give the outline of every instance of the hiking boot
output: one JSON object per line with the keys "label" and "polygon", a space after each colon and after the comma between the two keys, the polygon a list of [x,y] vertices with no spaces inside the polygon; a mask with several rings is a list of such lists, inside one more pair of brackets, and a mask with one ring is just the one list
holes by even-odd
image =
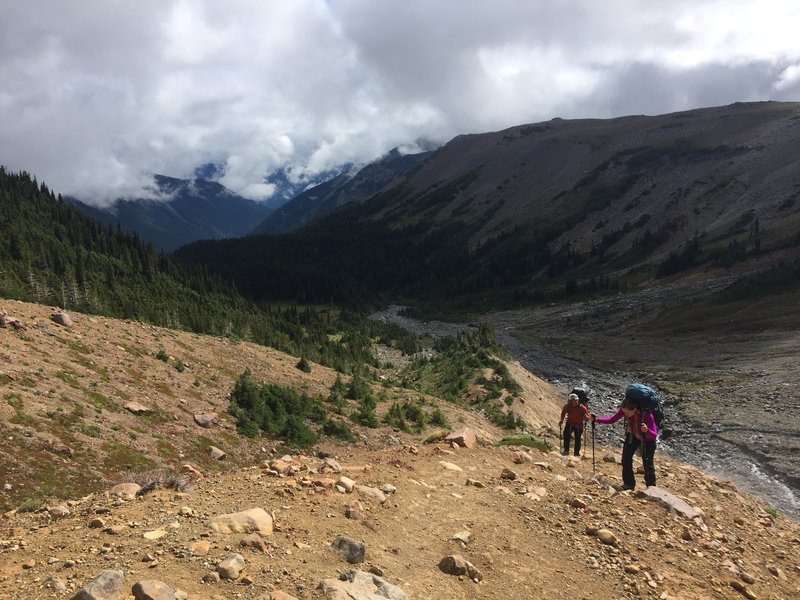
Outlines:
{"label": "hiking boot", "polygon": [[567,450],[563,450],[561,454],[564,456],[565,456],[569,455],[569,451]]}

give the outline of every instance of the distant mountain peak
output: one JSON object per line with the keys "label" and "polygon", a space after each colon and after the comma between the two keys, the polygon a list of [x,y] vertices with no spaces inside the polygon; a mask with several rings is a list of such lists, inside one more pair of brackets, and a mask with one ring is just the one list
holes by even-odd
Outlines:
{"label": "distant mountain peak", "polygon": [[[374,161],[366,164],[349,164],[335,176],[307,189],[290,200],[276,210],[253,230],[252,234],[273,234],[289,232],[329,213],[339,207],[350,202],[364,200],[404,175],[415,165],[428,156],[429,152],[417,153],[409,153],[404,151],[418,148],[421,142],[417,142],[412,146],[396,147]],[[432,143],[424,142],[428,148]]]}
{"label": "distant mountain peak", "polygon": [[159,249],[170,251],[197,240],[238,237],[246,234],[251,230],[253,222],[259,222],[271,212],[267,205],[241,197],[217,182],[202,178],[182,179],[154,173],[152,195],[138,198],[120,198],[106,208],[96,208],[78,201],[73,202],[80,210],[102,222],[114,225],[119,224],[123,229],[136,232],[142,239],[150,242]]}

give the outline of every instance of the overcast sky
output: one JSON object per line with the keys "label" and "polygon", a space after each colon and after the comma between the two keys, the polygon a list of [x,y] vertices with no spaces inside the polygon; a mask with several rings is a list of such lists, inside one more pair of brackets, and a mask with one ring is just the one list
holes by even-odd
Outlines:
{"label": "overcast sky", "polygon": [[339,163],[369,161],[391,148],[423,137],[443,143],[459,133],[484,132],[548,119],[653,114],[753,100],[800,100],[800,1],[794,0],[161,0],[0,0],[0,163],[13,171],[27,170],[58,192],[97,202],[139,193],[150,172],[187,178],[196,166],[211,162],[225,165],[221,183],[250,198],[267,199],[274,191],[263,177],[283,165],[299,180]]}

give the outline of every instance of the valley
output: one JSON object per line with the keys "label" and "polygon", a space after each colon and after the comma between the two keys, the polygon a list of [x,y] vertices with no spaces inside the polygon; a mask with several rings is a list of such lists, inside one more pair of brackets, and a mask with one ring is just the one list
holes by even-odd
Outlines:
{"label": "valley", "polygon": [[[770,327],[758,331],[753,324],[770,316],[763,303],[736,307],[739,312],[717,324],[696,315],[703,304],[735,282],[735,277],[720,275],[703,280],[678,282],[589,300],[499,312],[474,317],[475,322],[487,320],[494,324],[497,337],[523,367],[552,384],[566,396],[570,388],[585,383],[592,391],[591,412],[610,415],[616,410],[626,385],[637,380],[657,387],[665,399],[670,427],[676,435],[660,444],[661,451],[732,481],[796,518],[800,517],[800,397],[796,392],[800,377],[797,359],[800,349],[800,331],[784,330],[773,316]],[[434,336],[452,335],[469,327],[466,323],[421,322],[399,314],[396,307],[378,314],[418,334]],[[619,445],[623,436],[620,427],[596,429],[597,440],[606,445]],[[770,297],[773,314],[791,310],[793,295]]]}

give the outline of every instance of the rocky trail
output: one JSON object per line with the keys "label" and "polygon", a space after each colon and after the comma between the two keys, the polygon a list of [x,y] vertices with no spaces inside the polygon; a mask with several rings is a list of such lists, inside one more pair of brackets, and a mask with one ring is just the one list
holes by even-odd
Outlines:
{"label": "rocky trail", "polygon": [[[309,374],[296,368],[297,358],[247,343],[162,329],[135,322],[73,314],[70,325],[57,324],[50,308],[22,303],[6,303],[18,324],[0,328],[0,390],[3,394],[0,451],[1,500],[10,508],[0,518],[0,598],[93,600],[198,598],[384,600],[460,598],[550,598],[606,600],[637,598],[700,600],[736,598],[787,599],[800,595],[800,530],[796,521],[724,480],[658,452],[656,465],[660,488],[621,492],[617,440],[585,447],[583,458],[562,456],[556,451],[497,445],[505,433],[476,414],[446,403],[438,404],[452,425],[451,439],[424,443],[431,433],[409,434],[383,426],[375,429],[352,426],[360,441],[349,445],[327,438],[303,454],[261,437],[252,441],[237,435],[227,411],[227,395],[245,367],[257,378],[318,395],[326,395],[337,373],[315,364]],[[557,415],[566,382],[557,373],[577,366],[528,352],[526,360],[553,379],[555,386],[534,376],[513,360],[507,365],[524,390],[514,403],[534,429],[555,445]],[[586,369],[599,395],[615,393],[615,382]],[[389,388],[390,399],[410,397],[414,390]],[[425,327],[447,329],[447,324],[427,323]]]}
{"label": "rocky trail", "polygon": [[675,495],[673,508],[640,492],[617,492],[611,485],[620,481],[614,454],[603,449],[594,466],[590,457],[562,457],[560,453],[473,443],[467,434],[454,442],[422,445],[409,439],[383,449],[326,446],[323,456],[307,454],[281,456],[268,448],[260,464],[223,473],[196,475],[187,492],[160,488],[137,496],[136,487],[123,485],[31,513],[4,515],[0,545],[0,598],[212,598],[336,598],[354,600],[468,598],[580,598],[598,600],[624,598],[692,599],[733,598],[789,599],[800,593],[800,529],[795,521],[765,513],[761,503],[738,492],[731,484],[703,474],[698,469],[661,458],[657,467],[665,488]]}
{"label": "rocky trail", "polygon": [[[705,471],[733,481],[741,488],[759,496],[772,506],[795,518],[800,518],[800,489],[796,478],[787,478],[784,470],[772,468],[761,453],[751,451],[751,445],[740,443],[718,434],[732,429],[719,424],[711,425],[686,414],[680,405],[668,402],[668,425],[674,432],[674,437],[659,442],[659,449],[677,459],[699,467]],[[590,367],[578,361],[558,356],[542,347],[525,343],[506,332],[500,332],[497,337],[521,365],[565,392],[574,385],[584,385],[593,390],[591,410],[598,414],[610,415],[617,409],[621,393],[630,382],[643,380],[642,373],[610,371]],[[594,432],[600,442],[609,445],[620,444],[624,435],[621,427],[597,427]]]}

